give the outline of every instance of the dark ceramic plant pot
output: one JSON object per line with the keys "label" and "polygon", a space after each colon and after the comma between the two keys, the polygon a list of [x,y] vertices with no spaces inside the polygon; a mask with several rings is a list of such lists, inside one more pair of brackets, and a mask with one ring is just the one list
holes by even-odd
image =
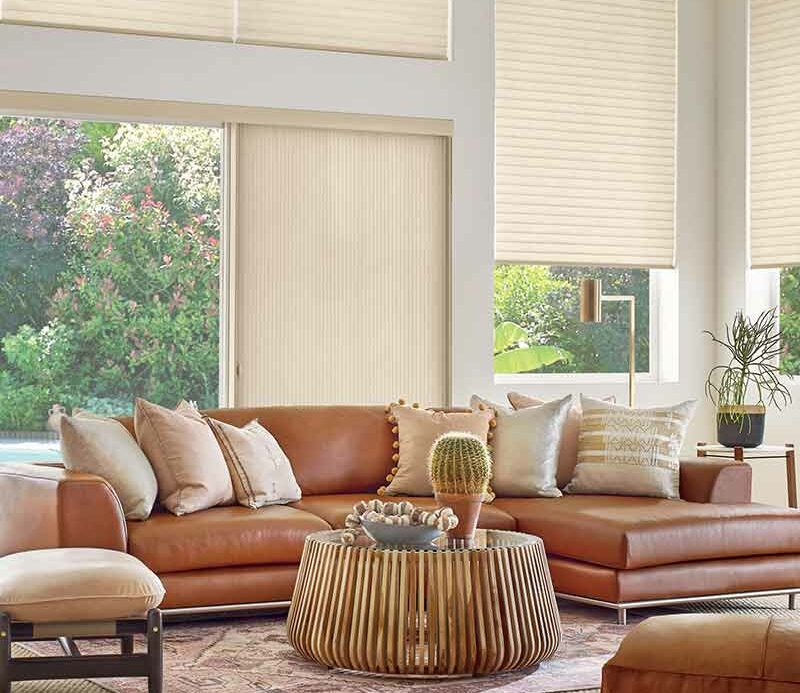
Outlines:
{"label": "dark ceramic plant pot", "polygon": [[766,411],[764,406],[730,406],[720,408],[717,414],[717,436],[719,444],[729,447],[755,448],[763,444]]}

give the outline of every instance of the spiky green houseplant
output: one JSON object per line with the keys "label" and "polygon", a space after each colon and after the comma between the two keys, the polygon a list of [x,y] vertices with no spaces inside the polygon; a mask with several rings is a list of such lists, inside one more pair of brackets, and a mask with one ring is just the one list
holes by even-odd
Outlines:
{"label": "spiky green houseplant", "polygon": [[[762,312],[755,320],[745,317],[741,311],[736,313],[732,325],[725,327],[725,337],[717,338],[711,331],[706,331],[713,341],[726,352],[727,362],[712,368],[706,380],[706,393],[718,409],[718,438],[724,445],[750,447],[760,444],[763,433],[764,418],[768,404],[780,409],[791,402],[791,392],[782,380],[778,359],[783,350],[783,336],[779,328],[777,308]],[[747,405],[748,397],[756,402]]]}
{"label": "spiky green houseplant", "polygon": [[452,432],[443,435],[437,439],[431,449],[429,467],[432,486],[438,503],[442,506],[450,506],[459,520],[458,526],[449,532],[451,537],[470,540],[474,535],[482,500],[487,491],[491,472],[491,458],[486,444],[472,433]]}

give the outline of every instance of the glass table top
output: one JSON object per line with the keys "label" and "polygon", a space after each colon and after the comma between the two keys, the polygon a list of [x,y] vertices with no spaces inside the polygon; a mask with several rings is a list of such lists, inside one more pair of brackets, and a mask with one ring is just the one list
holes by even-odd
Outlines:
{"label": "glass table top", "polygon": [[[431,543],[422,545],[416,544],[410,545],[378,543],[365,535],[359,535],[352,546],[383,551],[401,550],[414,551],[476,551],[533,545],[542,542],[538,537],[517,532],[501,530],[480,530],[476,531],[474,540],[450,539],[445,533]],[[308,540],[329,544],[346,545],[342,540],[343,530],[328,530],[309,535]]]}

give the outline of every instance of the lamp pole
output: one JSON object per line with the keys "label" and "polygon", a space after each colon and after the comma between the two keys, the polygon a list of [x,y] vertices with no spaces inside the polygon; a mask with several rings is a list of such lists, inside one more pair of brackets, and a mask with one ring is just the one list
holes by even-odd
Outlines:
{"label": "lamp pole", "polygon": [[629,384],[628,391],[630,408],[635,405],[636,338],[636,325],[635,321],[636,307],[636,300],[634,295],[603,295],[602,290],[602,281],[598,279],[589,279],[585,278],[581,280],[580,293],[580,320],[584,323],[602,323],[602,302],[621,302],[628,303],[629,307]]}

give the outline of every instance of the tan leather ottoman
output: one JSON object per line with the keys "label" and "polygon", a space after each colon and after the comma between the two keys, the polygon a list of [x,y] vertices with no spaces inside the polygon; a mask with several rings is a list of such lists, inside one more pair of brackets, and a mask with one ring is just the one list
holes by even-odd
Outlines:
{"label": "tan leather ottoman", "polygon": [[650,618],[634,628],[623,641],[618,651],[603,669],[602,693],[641,693],[647,690],[662,693],[688,693],[694,691],[709,693],[800,693],[800,621],[770,617],[769,616],[726,615],[679,615]]}

